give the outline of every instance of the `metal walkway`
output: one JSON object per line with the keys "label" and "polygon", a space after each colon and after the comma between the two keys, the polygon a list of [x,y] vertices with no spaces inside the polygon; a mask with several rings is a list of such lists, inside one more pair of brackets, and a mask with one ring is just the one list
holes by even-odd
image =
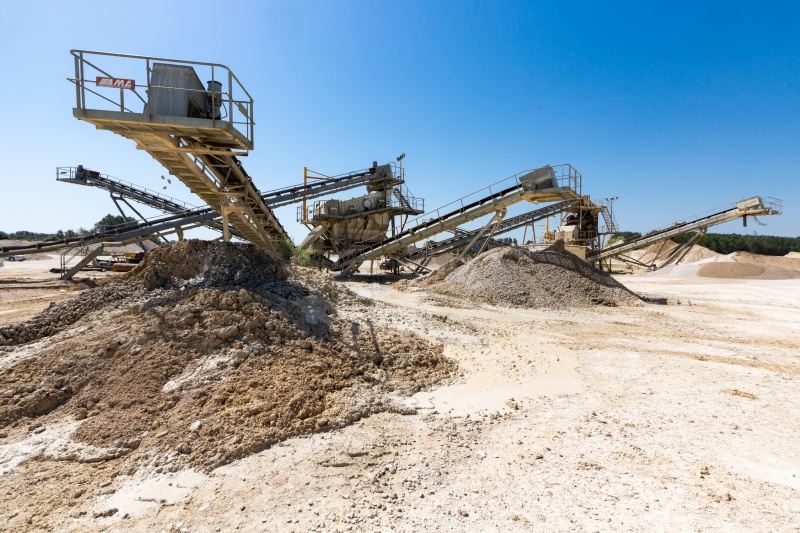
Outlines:
{"label": "metal walkway", "polygon": [[782,211],[782,200],[771,198],[752,197],[735,203],[732,207],[720,211],[716,210],[711,214],[699,217],[689,222],[680,222],[665,228],[652,231],[643,236],[632,238],[603,249],[596,253],[587,255],[586,260],[593,263],[597,263],[606,259],[620,256],[626,253],[669,238],[696,231],[705,232],[709,227],[740,218],[746,222],[747,216],[779,215]]}
{"label": "metal walkway", "polygon": [[166,213],[175,214],[198,209],[199,207],[125,181],[84,168],[80,165],[76,167],[57,167],[56,172],[57,181],[99,188],[154,208]]}
{"label": "metal walkway", "polygon": [[334,271],[350,272],[362,262],[397,252],[410,245],[489,214],[504,210],[510,205],[523,201],[530,201],[536,203],[581,199],[581,175],[571,165],[565,164],[552,167],[548,166],[530,171],[523,171],[410,221],[405,229],[394,236],[377,243],[367,243],[363,246],[342,255],[335,261],[315,254],[311,258],[316,264]]}
{"label": "metal walkway", "polygon": [[[237,158],[253,148],[253,99],[229,68],[219,64],[80,50],[72,50],[75,66],[75,77],[70,79],[76,87],[76,106],[73,111],[74,117],[134,141],[138,148],[147,152],[223,218],[223,229],[227,240],[228,222],[247,240],[257,246],[275,250],[274,242],[288,237]],[[132,111],[130,101],[138,102],[143,104],[143,112]],[[207,88],[200,80],[200,74],[209,79]],[[145,89],[145,98],[139,93]]]}
{"label": "metal walkway", "polygon": [[328,178],[324,180],[309,182],[266,192],[261,196],[272,209],[319,198],[328,195],[367,185],[375,179],[376,167],[362,170]]}
{"label": "metal walkway", "polygon": [[[198,207],[182,201],[110,176],[78,166],[79,167],[56,167],[56,179],[63,182],[99,188],[157,209],[165,213],[178,214],[199,209]],[[300,184],[267,192],[260,196],[271,209],[322,197],[334,193],[351,189],[368,184],[374,177],[375,169],[371,168],[335,177],[322,181]],[[203,225],[218,231],[223,232],[221,218],[218,213],[215,218],[206,220]],[[232,231],[238,237],[238,232]]]}

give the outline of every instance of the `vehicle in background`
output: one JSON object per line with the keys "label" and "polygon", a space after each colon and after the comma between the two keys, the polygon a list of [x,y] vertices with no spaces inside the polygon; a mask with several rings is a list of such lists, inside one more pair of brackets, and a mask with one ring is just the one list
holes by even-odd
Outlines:
{"label": "vehicle in background", "polygon": [[24,261],[28,259],[27,256],[23,255],[10,255],[5,258],[9,261]]}

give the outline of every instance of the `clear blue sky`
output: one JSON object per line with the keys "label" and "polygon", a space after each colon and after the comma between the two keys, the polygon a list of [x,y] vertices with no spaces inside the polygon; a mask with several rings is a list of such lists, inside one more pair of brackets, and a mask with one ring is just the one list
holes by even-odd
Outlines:
{"label": "clear blue sky", "polygon": [[[405,151],[408,185],[431,209],[523,169],[567,161],[584,175],[583,190],[594,198],[619,195],[614,211],[623,230],[645,231],[754,194],[783,198],[785,214],[762,219],[768,226],[727,224],[712,231],[800,236],[800,4],[793,2],[498,2],[391,1],[139,2],[45,2],[3,2],[0,22],[4,70],[0,229],[44,231],[90,226],[115,208],[105,192],[54,181],[56,167],[82,165],[161,191],[163,169],[130,141],[73,119],[72,47],[222,63],[231,67],[255,98],[256,147],[243,163],[262,191],[301,182],[303,166],[333,175],[389,161]],[[304,234],[292,206],[277,213],[297,241]],[[180,184],[172,184],[166,192],[199,204]]]}

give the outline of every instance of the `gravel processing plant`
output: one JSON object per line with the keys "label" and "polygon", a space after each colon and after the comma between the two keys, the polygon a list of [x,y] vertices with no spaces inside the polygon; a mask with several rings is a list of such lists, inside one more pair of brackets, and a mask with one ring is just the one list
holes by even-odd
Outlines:
{"label": "gravel processing plant", "polygon": [[[129,139],[199,197],[195,206],[81,165],[56,168],[58,182],[106,190],[127,221],[119,226],[44,242],[0,241],[0,257],[13,257],[0,272],[0,528],[18,531],[531,531],[747,530],[786,531],[800,528],[800,449],[797,411],[800,257],[716,253],[697,244],[711,226],[782,214],[782,201],[755,195],[640,235],[608,243],[619,228],[610,203],[590,198],[591,182],[571,165],[537,165],[433,209],[411,193],[402,157],[334,177],[304,169],[304,182],[261,192],[242,161],[254,145],[253,97],[230,69],[220,64],[74,50],[75,119]],[[291,204],[308,233],[294,244],[273,210]],[[547,229],[528,245],[511,245],[499,236],[547,220]],[[219,232],[217,240],[186,239],[183,233],[200,226]],[[155,218],[138,217],[137,203],[164,213]],[[508,217],[509,207],[535,203],[531,212]],[[360,187],[363,195],[342,197]]]}

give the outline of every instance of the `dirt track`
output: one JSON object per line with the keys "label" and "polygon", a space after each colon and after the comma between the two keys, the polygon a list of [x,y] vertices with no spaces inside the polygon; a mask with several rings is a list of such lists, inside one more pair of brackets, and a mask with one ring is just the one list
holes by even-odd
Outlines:
{"label": "dirt track", "polygon": [[[0,524],[7,529],[181,531],[246,530],[250,531],[421,530],[489,531],[616,530],[792,531],[800,528],[800,424],[797,417],[800,322],[800,281],[721,280],[621,276],[619,281],[654,302],[643,307],[544,311],[476,306],[442,307],[440,299],[423,291],[404,293],[385,285],[349,282],[349,288],[379,303],[342,312],[362,316],[367,310],[374,324],[413,332],[445,347],[444,355],[457,361],[466,375],[460,383],[397,400],[416,409],[417,415],[378,414],[345,428],[287,441],[207,474],[186,470],[170,473],[120,472],[113,461],[85,464],[49,460],[47,450],[71,428],[53,426],[20,439],[11,435],[0,447],[4,499],[0,506]],[[32,448],[31,460],[17,464],[16,458]]]}

